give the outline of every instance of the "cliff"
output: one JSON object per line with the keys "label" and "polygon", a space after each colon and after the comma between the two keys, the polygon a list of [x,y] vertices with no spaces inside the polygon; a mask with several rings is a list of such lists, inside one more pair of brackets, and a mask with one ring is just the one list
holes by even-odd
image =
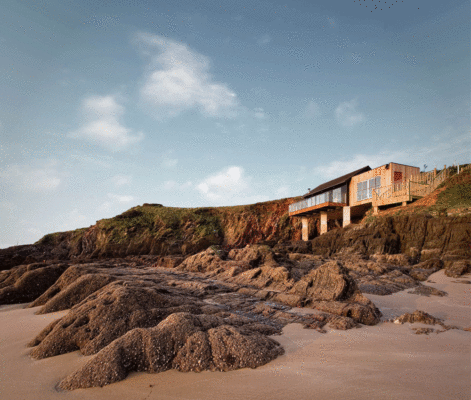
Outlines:
{"label": "cliff", "polygon": [[122,257],[133,255],[154,255],[158,256],[179,255],[186,256],[197,253],[215,244],[229,249],[242,247],[248,244],[263,243],[272,247],[278,243],[285,243],[284,247],[294,246],[299,251],[325,255],[329,256],[341,252],[359,252],[365,254],[404,254],[414,263],[437,257],[446,262],[470,258],[471,194],[471,175],[469,169],[453,175],[430,195],[405,207],[395,207],[382,211],[374,217],[370,210],[360,223],[343,228],[336,226],[335,221],[329,221],[329,233],[318,237],[318,219],[311,216],[311,242],[301,242],[301,218],[289,218],[288,206],[300,198],[291,198],[243,206],[225,207],[190,208],[165,207],[159,204],[146,204],[135,207],[113,218],[100,220],[93,226],[72,231],[48,234],[33,245],[18,246],[0,250],[0,270],[9,269],[16,265],[53,259],[57,260]]}

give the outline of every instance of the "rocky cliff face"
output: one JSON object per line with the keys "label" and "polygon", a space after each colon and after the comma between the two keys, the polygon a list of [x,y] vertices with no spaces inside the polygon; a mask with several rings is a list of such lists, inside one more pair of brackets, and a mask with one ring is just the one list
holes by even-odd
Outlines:
{"label": "rocky cliff face", "polygon": [[312,242],[301,242],[301,218],[289,218],[288,205],[300,199],[292,198],[243,206],[187,209],[167,207],[157,204],[147,204],[135,207],[113,218],[101,220],[91,227],[73,231],[49,234],[33,245],[21,246],[0,250],[0,270],[5,270],[17,265],[50,260],[87,259],[122,257],[133,255],[186,256],[198,253],[212,245],[222,246],[227,249],[238,248],[254,243],[265,244],[289,251],[329,256],[340,253],[381,254],[404,254],[412,265],[432,259],[440,259],[446,268],[465,271],[468,267],[467,260],[471,259],[471,175],[469,170],[453,176],[432,194],[406,207],[397,207],[383,212],[377,217],[370,215],[360,223],[341,229],[331,220],[328,234],[318,236],[318,218],[313,216],[310,221]]}

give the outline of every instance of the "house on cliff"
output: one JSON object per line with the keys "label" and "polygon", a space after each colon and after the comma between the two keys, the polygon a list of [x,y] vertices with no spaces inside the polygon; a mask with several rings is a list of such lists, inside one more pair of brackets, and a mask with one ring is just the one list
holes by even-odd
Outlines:
{"label": "house on cliff", "polygon": [[391,162],[373,169],[367,166],[320,185],[303,196],[303,200],[289,205],[289,217],[301,217],[303,226],[302,231],[302,240],[308,240],[309,227],[307,215],[320,214],[320,234],[327,232],[327,223],[329,218],[336,219],[342,219],[344,227],[350,224],[352,216],[362,216],[373,206],[374,214],[378,213],[379,207],[400,203],[404,205],[428,194],[438,186],[446,177],[446,165],[439,175],[436,170],[421,174],[419,167],[410,166]]}

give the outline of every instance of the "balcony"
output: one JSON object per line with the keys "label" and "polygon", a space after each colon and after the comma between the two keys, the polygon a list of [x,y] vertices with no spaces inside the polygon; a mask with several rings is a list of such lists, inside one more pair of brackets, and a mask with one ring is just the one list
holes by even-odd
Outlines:
{"label": "balcony", "polygon": [[289,215],[292,216],[306,214],[317,211],[332,209],[347,206],[347,193],[346,186],[342,186],[342,187],[308,198],[292,204],[289,207]]}

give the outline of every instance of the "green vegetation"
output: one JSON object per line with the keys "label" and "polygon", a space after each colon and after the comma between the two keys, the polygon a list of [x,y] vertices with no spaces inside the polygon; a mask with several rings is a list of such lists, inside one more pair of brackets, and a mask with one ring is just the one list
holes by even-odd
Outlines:
{"label": "green vegetation", "polygon": [[364,219],[364,223],[368,226],[371,225],[375,223],[377,219],[377,215],[374,215],[373,211],[373,207],[366,212]]}
{"label": "green vegetation", "polygon": [[[440,185],[444,190],[439,193],[436,202],[433,206],[428,207],[428,211],[441,215],[447,215],[449,209],[455,209],[471,207],[471,171],[468,169],[456,174],[456,173]],[[456,167],[450,167],[456,169]]]}
{"label": "green vegetation", "polygon": [[129,232],[134,237],[150,237],[158,239],[167,239],[171,237],[179,240],[186,239],[185,235],[191,234],[194,239],[197,239],[209,236],[217,236],[222,234],[219,216],[215,209],[207,208],[185,208],[163,207],[159,205],[146,205],[135,207],[113,218],[102,220],[97,223],[98,227],[107,232],[112,233],[110,238],[112,243],[122,243],[127,241]]}

